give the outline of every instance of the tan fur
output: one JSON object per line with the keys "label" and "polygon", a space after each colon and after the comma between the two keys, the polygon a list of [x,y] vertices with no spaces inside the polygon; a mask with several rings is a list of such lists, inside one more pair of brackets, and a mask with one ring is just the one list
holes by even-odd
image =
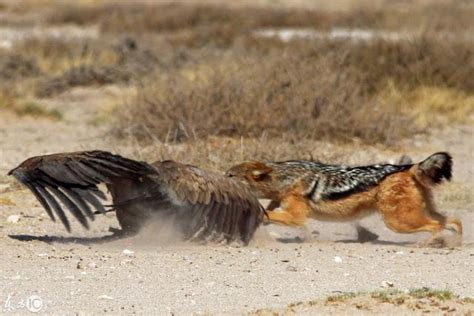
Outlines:
{"label": "tan fur", "polygon": [[423,244],[433,241],[444,228],[454,231],[460,238],[462,234],[462,224],[458,219],[447,217],[437,212],[435,208],[430,185],[420,181],[420,177],[416,174],[417,170],[416,164],[410,169],[389,175],[372,188],[364,192],[351,194],[347,197],[334,200],[326,200],[322,199],[316,202],[309,199],[306,194],[308,190],[307,183],[302,178],[295,181],[289,190],[278,192],[274,188],[282,188],[281,182],[277,184],[279,177],[272,177],[271,168],[264,181],[249,175],[254,168],[262,168],[264,164],[253,162],[249,164],[243,164],[232,168],[232,176],[241,177],[257,191],[260,197],[272,199],[268,212],[268,220],[274,223],[291,226],[304,226],[307,217],[327,221],[350,221],[367,215],[374,212],[380,212],[387,227],[392,230],[399,233],[413,233],[423,231],[431,232],[432,236]]}

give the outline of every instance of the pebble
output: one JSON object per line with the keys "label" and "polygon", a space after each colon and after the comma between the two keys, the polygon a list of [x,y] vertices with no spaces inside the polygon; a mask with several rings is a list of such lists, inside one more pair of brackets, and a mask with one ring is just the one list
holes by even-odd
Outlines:
{"label": "pebble", "polygon": [[125,259],[121,261],[120,264],[123,265],[132,264],[133,261],[130,259]]}
{"label": "pebble", "polygon": [[89,268],[97,268],[97,264],[94,262],[90,262],[88,265]]}
{"label": "pebble", "polygon": [[134,256],[135,252],[131,250],[127,249],[123,250],[122,254],[128,256]]}
{"label": "pebble", "polygon": [[97,298],[99,299],[108,300],[113,300],[114,298],[110,296],[106,295],[101,295]]}
{"label": "pebble", "polygon": [[342,262],[342,258],[338,256],[336,256],[335,255],[334,260],[336,263],[341,263]]}
{"label": "pebble", "polygon": [[7,222],[10,223],[18,223],[20,219],[20,215],[13,214],[15,215],[11,215],[7,217]]}
{"label": "pebble", "polygon": [[394,286],[394,283],[389,281],[382,281],[381,283],[381,287],[386,288],[390,288]]}

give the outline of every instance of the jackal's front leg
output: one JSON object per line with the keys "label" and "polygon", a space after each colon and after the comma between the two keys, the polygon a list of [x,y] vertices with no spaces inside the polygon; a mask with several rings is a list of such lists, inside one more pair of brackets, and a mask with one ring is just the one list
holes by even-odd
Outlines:
{"label": "jackal's front leg", "polygon": [[310,207],[306,198],[298,195],[290,195],[282,199],[279,207],[273,210],[268,210],[268,220],[273,223],[285,225],[290,226],[303,226],[310,211]]}

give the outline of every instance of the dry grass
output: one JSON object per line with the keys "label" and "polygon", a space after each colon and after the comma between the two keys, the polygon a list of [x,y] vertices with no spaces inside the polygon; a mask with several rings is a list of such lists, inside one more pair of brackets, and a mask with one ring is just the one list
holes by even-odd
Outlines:
{"label": "dry grass", "polygon": [[6,86],[6,85],[15,81],[21,80],[26,78],[38,76],[41,72],[35,60],[19,53],[4,53],[0,52],[0,79],[2,83],[2,86]]}
{"label": "dry grass", "polygon": [[258,59],[240,61],[236,60],[186,70],[171,77],[157,78],[141,91],[128,112],[121,116],[122,127],[134,126],[133,132],[141,139],[146,139],[150,134],[164,142],[174,142],[211,136],[276,137],[287,137],[295,141],[302,138],[313,139],[336,139],[348,140],[356,137],[368,142],[390,142],[396,125],[405,124],[406,120],[390,108],[380,108],[361,92],[357,83],[347,74],[334,72],[326,60],[304,60],[294,56],[281,58],[274,56],[262,62]]}
{"label": "dry grass", "polygon": [[409,289],[406,293],[399,290],[384,290],[369,292],[349,292],[336,295],[328,296],[325,302],[330,303],[343,302],[360,296],[364,296],[368,295],[372,298],[385,303],[389,303],[398,305],[403,303],[406,300],[411,298],[420,299],[433,299],[443,301],[452,299],[456,297],[451,290],[444,290],[432,289],[424,287],[420,288]]}
{"label": "dry grass", "polygon": [[51,75],[60,75],[72,68],[88,65],[92,65],[98,67],[116,63],[118,59],[118,54],[114,49],[109,40],[99,40],[82,39],[70,40],[66,38],[45,38],[33,37],[17,42],[14,46],[12,50],[20,52],[27,57],[36,61],[39,68],[44,74]]}
{"label": "dry grass", "polygon": [[412,89],[401,89],[394,84],[388,84],[385,90],[379,92],[379,98],[380,102],[388,102],[402,108],[405,113],[410,115],[415,118],[415,124],[421,128],[441,126],[446,126],[454,122],[468,124],[474,122],[474,94],[451,88],[427,86],[422,86]]}
{"label": "dry grass", "polygon": [[102,85],[120,83],[128,83],[134,79],[138,79],[160,65],[157,57],[158,53],[150,51],[145,45],[137,46],[136,40],[128,38],[123,40],[119,39],[105,39],[100,42],[93,40],[85,40],[73,42],[69,42],[59,39],[31,39],[21,42],[15,46],[15,50],[24,52],[27,57],[34,61],[40,70],[42,75],[36,82],[35,95],[41,97],[50,97],[76,86],[83,86]]}
{"label": "dry grass", "polygon": [[[391,4],[387,7],[356,7],[351,10],[335,11],[293,9],[287,8],[189,4],[138,4],[110,2],[99,3],[87,2],[68,6],[46,1],[41,7],[45,24],[74,24],[86,26],[97,25],[102,32],[99,40],[30,39],[14,47],[15,55],[0,58],[0,76],[21,82],[26,78],[33,78],[36,96],[50,97],[76,86],[119,84],[139,87],[138,95],[118,117],[120,123],[116,135],[123,137],[123,131],[139,141],[182,142],[216,136],[268,139],[275,138],[297,143],[300,139],[393,144],[403,138],[433,125],[466,122],[472,117],[474,58],[474,45],[462,36],[474,28],[471,17],[474,6],[460,2]],[[410,40],[390,41],[377,40],[365,42],[322,40],[296,40],[284,43],[274,39],[257,38],[253,31],[269,27],[309,27],[321,30],[337,27],[350,27],[407,31],[418,36]],[[37,11],[38,6],[22,2],[20,12]]]}
{"label": "dry grass", "polygon": [[0,111],[8,111],[14,113],[19,116],[29,116],[46,118],[56,120],[62,119],[62,115],[59,111],[55,110],[50,110],[45,108],[40,104],[36,102],[30,101],[18,100],[16,97],[4,92],[0,92]]}
{"label": "dry grass", "polygon": [[[272,42],[253,43],[251,49],[243,51],[236,47],[216,61],[202,61],[197,65],[192,64],[175,72],[164,74],[160,72],[140,90],[138,96],[128,112],[122,113],[120,130],[132,126],[134,136],[141,140],[150,140],[150,135],[164,142],[180,141],[211,136],[256,137],[285,137],[294,141],[302,138],[346,141],[356,139],[369,143],[380,143],[391,144],[426,127],[426,124],[414,124],[423,121],[422,116],[433,111],[441,116],[447,110],[457,109],[454,114],[445,117],[448,121],[460,119],[470,111],[473,87],[472,74],[474,70],[474,49],[466,43],[442,42],[430,38],[412,42],[336,43],[327,41],[308,43],[304,41],[292,42],[287,46]],[[435,106],[426,99],[416,99],[428,89],[444,94],[446,100],[455,94],[459,97],[446,103],[432,95],[432,102],[443,102],[443,106]],[[394,91],[393,85],[398,90],[398,97],[386,91]],[[414,101],[417,105],[415,111],[412,105]]]}

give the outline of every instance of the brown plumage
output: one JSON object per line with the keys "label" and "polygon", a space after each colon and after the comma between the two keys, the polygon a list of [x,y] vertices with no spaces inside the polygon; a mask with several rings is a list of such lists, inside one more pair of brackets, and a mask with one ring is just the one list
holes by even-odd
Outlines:
{"label": "brown plumage", "polygon": [[63,209],[64,206],[86,229],[97,212],[106,212],[103,202],[107,196],[98,188],[99,183],[104,183],[112,196],[113,203],[110,207],[116,211],[117,218],[124,232],[135,233],[152,217],[156,215],[163,219],[169,219],[187,240],[225,242],[240,241],[247,244],[263,219],[264,211],[254,194],[241,182],[188,165],[172,161],[158,161],[151,164],[132,160],[103,151],[90,151],[86,152],[63,153],[29,158],[8,173],[26,186],[35,196],[53,221],[58,217],[69,232],[71,228],[70,223]]}

